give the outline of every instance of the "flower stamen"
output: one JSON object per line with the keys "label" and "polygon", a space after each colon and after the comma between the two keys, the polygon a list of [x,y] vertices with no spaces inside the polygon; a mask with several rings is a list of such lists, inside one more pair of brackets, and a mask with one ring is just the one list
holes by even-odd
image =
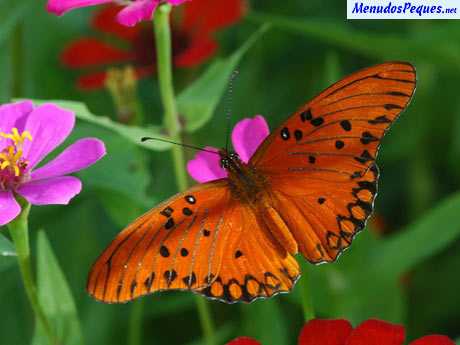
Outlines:
{"label": "flower stamen", "polygon": [[[9,172],[15,176],[13,177],[19,177],[23,171],[27,166],[27,161],[24,160],[22,156],[23,154],[23,145],[26,140],[32,141],[32,137],[29,131],[24,131],[20,134],[17,128],[12,128],[11,133],[0,132],[0,140],[2,138],[7,140],[11,140],[12,143],[0,152],[0,173],[5,171]],[[6,179],[6,176],[0,176],[0,178]]]}

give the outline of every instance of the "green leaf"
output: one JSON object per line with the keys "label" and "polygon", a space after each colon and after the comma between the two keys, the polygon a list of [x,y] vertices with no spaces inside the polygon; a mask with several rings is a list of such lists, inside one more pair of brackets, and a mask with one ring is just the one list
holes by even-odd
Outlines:
{"label": "green leaf", "polygon": [[184,313],[193,309],[196,305],[196,303],[193,295],[188,293],[173,292],[170,294],[164,294],[161,296],[161,300],[157,299],[153,299],[149,300],[145,307],[144,314],[150,317],[162,317],[172,312],[177,313]]}
{"label": "green leaf", "polygon": [[459,337],[456,341],[456,345],[460,345],[460,339]]}
{"label": "green leaf", "polygon": [[419,220],[398,232],[398,234],[383,242],[381,246],[375,252],[375,256],[373,261],[366,264],[372,271],[388,277],[397,277],[406,272],[424,260],[436,254],[460,237],[460,227],[457,222],[451,220],[458,218],[460,211],[460,193],[456,193],[443,201],[436,207],[427,212],[427,214]]}
{"label": "green leaf", "polygon": [[309,274],[309,281],[312,282],[313,301],[329,301],[316,306],[323,315],[332,316],[340,314],[355,322],[372,317],[376,317],[394,322],[403,322],[406,306],[399,282],[402,274],[412,269],[424,260],[436,254],[453,242],[460,236],[460,228],[457,223],[452,221],[460,212],[460,193],[456,193],[439,204],[419,220],[386,240],[376,240],[367,229],[355,239],[351,248],[334,264],[315,267],[306,267],[305,271]]}
{"label": "green leaf", "polygon": [[[244,328],[242,334],[250,336],[265,345],[287,345],[289,342],[287,329],[286,318],[284,318],[278,302],[276,299],[270,299],[268,300],[256,301],[248,305],[242,305],[243,319],[242,324]],[[269,329],[267,329],[267,325],[271,325]]]}
{"label": "green leaf", "polygon": [[341,68],[338,54],[334,51],[329,51],[326,56],[324,71],[324,78],[323,87],[326,88],[339,80],[343,74],[341,72]]}
{"label": "green leaf", "polygon": [[[66,279],[58,263],[44,231],[39,231],[37,241],[37,279],[38,297],[45,314],[51,322],[61,344],[72,345],[79,345],[84,343],[75,304],[69,287]],[[37,326],[33,341],[33,345],[43,344],[47,343],[43,330]]]}
{"label": "green leaf", "polygon": [[103,191],[107,190],[109,195],[105,198],[114,200],[113,196],[121,196],[123,200],[127,197],[136,201],[137,205],[148,207],[153,205],[151,198],[147,196],[146,191],[147,187],[150,183],[151,176],[148,170],[146,152],[119,136],[103,128],[93,126],[89,124],[83,123],[76,127],[68,141],[73,143],[77,138],[88,137],[97,137],[104,141],[107,151],[107,155],[95,165],[78,173],[86,185]]}
{"label": "green leaf", "polygon": [[[299,34],[339,47],[348,49],[352,51],[369,57],[381,59],[409,59],[414,60],[425,59],[436,64],[441,67],[452,67],[460,71],[460,66],[458,62],[460,58],[460,46],[451,45],[454,26],[447,25],[435,27],[430,25],[425,30],[421,27],[414,33],[401,34],[383,33],[356,29],[344,21],[339,22],[328,19],[306,19],[253,12],[249,15],[249,19],[257,23],[269,23],[280,29],[284,29]],[[431,48],[436,45],[436,49]]]}
{"label": "green leaf", "polygon": [[[214,338],[214,343],[217,344],[224,344],[229,338],[234,331],[235,327],[234,326],[231,322],[228,322],[220,328],[215,331]],[[206,343],[203,339],[199,339],[186,344],[189,345],[202,345]]]}
{"label": "green leaf", "polygon": [[186,120],[185,129],[190,132],[195,131],[203,126],[212,116],[225,90],[231,75],[244,55],[253,45],[268,29],[269,25],[264,25],[248,38],[248,40],[235,52],[227,58],[215,60],[208,68],[199,79],[198,79],[177,97],[177,103],[179,112]]}
{"label": "green leaf", "polygon": [[107,129],[116,133],[122,137],[139,146],[156,151],[163,151],[170,148],[171,144],[159,141],[151,141],[141,142],[141,138],[146,137],[153,137],[164,140],[168,138],[160,133],[160,128],[156,126],[139,127],[135,126],[129,126],[119,123],[113,121],[107,117],[97,116],[90,112],[87,106],[81,102],[62,100],[33,100],[36,104],[49,103],[53,103],[61,107],[75,112],[77,118],[88,123]]}
{"label": "green leaf", "polygon": [[3,234],[0,233],[0,272],[1,272],[5,270],[14,264],[16,260],[15,255],[16,257],[16,254],[14,246],[10,240],[6,238]]}
{"label": "green leaf", "polygon": [[16,256],[16,255],[13,243],[6,237],[2,234],[0,232],[0,256],[7,256],[5,257],[12,256]]}
{"label": "green leaf", "polygon": [[[351,247],[341,255],[337,262],[326,265],[315,266],[302,262],[302,271],[307,274],[316,314],[331,318],[341,315],[355,324],[371,317],[375,317],[393,322],[403,322],[405,307],[403,295],[397,278],[390,280],[374,271],[365,269],[369,258],[378,248],[379,242],[367,228],[355,238]],[[294,292],[300,298],[298,288],[297,286]]]}

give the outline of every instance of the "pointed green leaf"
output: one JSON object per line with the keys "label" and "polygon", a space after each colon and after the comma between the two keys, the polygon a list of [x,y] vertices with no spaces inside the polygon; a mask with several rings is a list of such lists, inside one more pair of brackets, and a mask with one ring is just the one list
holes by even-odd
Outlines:
{"label": "pointed green leaf", "polygon": [[460,227],[457,222],[451,220],[458,218],[460,211],[460,193],[456,193],[441,202],[438,206],[427,212],[425,216],[420,219],[406,228],[401,230],[398,234],[383,242],[381,246],[375,252],[375,256],[373,262],[368,262],[367,266],[374,272],[391,277],[396,277],[406,272],[427,258],[436,254],[460,237]]}
{"label": "pointed green leaf", "polygon": [[16,260],[15,255],[16,257],[16,254],[14,246],[10,240],[2,234],[0,232],[0,272],[8,268],[14,264]]}
{"label": "pointed green leaf", "polygon": [[[59,265],[44,231],[39,231],[37,241],[37,278],[38,298],[46,316],[50,320],[59,340],[61,344],[72,345],[80,345],[84,343],[74,300],[66,279]],[[46,339],[41,328],[37,327],[33,341],[33,345],[46,344]]]}
{"label": "pointed green leaf", "polygon": [[16,256],[16,255],[13,243],[6,237],[2,234],[0,232],[0,256]]}
{"label": "pointed green leaf", "polygon": [[454,68],[459,70],[460,46],[452,45],[452,41],[454,33],[454,27],[448,25],[424,28],[420,27],[417,31],[405,34],[380,33],[375,31],[358,30],[344,21],[340,22],[327,19],[306,19],[260,13],[254,11],[247,18],[257,23],[270,23],[279,29],[283,29],[315,39],[328,44],[347,49],[365,56],[381,59],[410,59],[416,61],[423,59],[436,63],[436,66]]}
{"label": "pointed green leaf", "polygon": [[177,101],[179,112],[186,120],[185,130],[192,132],[203,126],[212,116],[225,90],[231,75],[244,55],[253,45],[268,29],[268,25],[264,25],[252,35],[249,38],[239,49],[227,58],[223,59],[218,59],[210,65],[204,74],[190,86],[178,96]]}
{"label": "pointed green leaf", "polygon": [[171,144],[158,141],[151,141],[141,142],[141,138],[146,137],[154,137],[160,139],[168,139],[163,135],[162,135],[159,127],[155,126],[137,127],[139,126],[129,126],[113,121],[107,117],[94,115],[83,102],[60,100],[33,100],[36,104],[49,103],[53,103],[61,107],[75,112],[77,118],[88,123],[93,124],[112,131],[124,138],[139,146],[156,151],[163,151],[170,148]]}
{"label": "pointed green leaf", "polygon": [[341,68],[338,54],[334,51],[332,51],[327,53],[325,61],[324,72],[324,80],[323,87],[326,88],[339,80],[343,74],[341,72]]}
{"label": "pointed green leaf", "polygon": [[[132,207],[137,210],[141,205],[143,208],[138,214],[154,204],[151,197],[146,194],[147,187],[151,182],[151,175],[148,170],[147,165],[148,160],[146,152],[135,145],[116,134],[105,129],[85,123],[83,123],[76,127],[68,141],[73,142],[79,138],[88,137],[96,137],[104,141],[107,151],[107,156],[93,166],[78,173],[86,187],[91,187],[101,192],[108,191],[108,196],[105,200],[114,202],[113,206],[115,210],[121,208],[120,201],[125,203],[125,211],[128,211]],[[136,203],[130,203],[130,206],[126,206],[126,198],[132,199]],[[125,217],[120,214],[121,218]]]}
{"label": "pointed green leaf", "polygon": [[355,322],[370,317],[378,317],[393,322],[402,322],[405,314],[406,305],[400,287],[400,278],[402,274],[412,269],[418,264],[439,252],[460,237],[460,228],[456,222],[452,222],[460,212],[460,193],[456,193],[442,202],[417,221],[388,239],[376,240],[367,228],[354,241],[352,246],[334,265],[325,265],[318,267],[308,267],[306,270],[313,287],[314,301],[326,300],[331,303],[319,304],[321,314],[331,316],[339,314],[346,315],[350,320]]}

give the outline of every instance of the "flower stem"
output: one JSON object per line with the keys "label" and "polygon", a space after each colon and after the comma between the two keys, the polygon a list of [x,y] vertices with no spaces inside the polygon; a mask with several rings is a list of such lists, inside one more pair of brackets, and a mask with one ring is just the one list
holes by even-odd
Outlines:
{"label": "flower stem", "polygon": [[[172,63],[171,34],[170,30],[169,17],[171,10],[171,5],[164,3],[157,8],[155,15],[154,25],[158,70],[158,75],[161,97],[164,109],[164,125],[167,130],[172,141],[180,142],[180,125],[177,112],[174,93],[172,69]],[[214,327],[209,306],[206,300],[197,296],[196,299],[197,308],[206,344],[211,345],[215,345],[214,334]],[[185,167],[185,157],[181,146],[173,146],[171,149],[175,173],[177,188],[182,191],[187,188],[188,182]]]}
{"label": "flower stem", "polygon": [[57,339],[45,314],[40,306],[31,266],[29,240],[28,217],[31,205],[24,201],[20,201],[22,211],[20,215],[8,225],[9,230],[15,247],[21,275],[26,293],[37,320],[40,324],[48,338],[50,344],[57,344]]}
{"label": "flower stem", "polygon": [[315,318],[315,315],[313,306],[309,286],[310,288],[307,274],[304,274],[301,279],[299,283],[301,291],[302,306],[305,322]]}
{"label": "flower stem", "polygon": [[[154,25],[158,70],[158,74],[161,97],[164,109],[164,124],[172,141],[180,142],[180,126],[176,106],[174,92],[172,70],[172,59],[171,36],[169,20],[169,16],[171,9],[171,5],[165,3],[159,6],[155,15]],[[185,160],[182,148],[175,144],[171,149],[173,160],[178,190],[184,190],[187,186],[187,176],[184,167]]]}
{"label": "flower stem", "polygon": [[128,345],[140,345],[142,342],[142,320],[144,305],[144,300],[137,300],[132,303],[131,307],[130,316],[130,320],[128,338]]}

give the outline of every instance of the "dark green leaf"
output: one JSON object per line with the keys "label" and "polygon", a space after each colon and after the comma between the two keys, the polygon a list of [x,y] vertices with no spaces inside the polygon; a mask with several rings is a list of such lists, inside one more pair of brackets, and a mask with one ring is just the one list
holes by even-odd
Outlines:
{"label": "dark green leaf", "polygon": [[179,293],[163,294],[160,299],[154,299],[148,302],[145,307],[144,314],[150,317],[160,317],[169,314],[173,311],[175,313],[179,312],[182,313],[191,310],[195,307],[196,303],[193,295],[189,293],[177,292]]}
{"label": "dark green leaf", "polygon": [[[228,342],[229,338],[234,331],[235,327],[232,323],[226,323],[225,325],[215,331],[214,338],[215,345],[216,344],[224,344],[227,340]],[[191,342],[186,345],[201,345],[205,344],[205,343],[204,339],[200,339]]]}
{"label": "dark green leaf", "polygon": [[388,59],[425,59],[431,62],[455,68],[460,72],[460,66],[458,62],[460,58],[460,47],[451,45],[451,37],[445,34],[454,28],[448,25],[430,28],[426,30],[420,30],[417,35],[397,35],[389,33],[379,33],[355,29],[345,21],[339,22],[326,19],[308,19],[273,15],[253,12],[249,18],[258,23],[269,23],[280,29],[286,30],[316,39],[325,43],[348,49],[354,52],[367,56],[380,59],[384,57]]}
{"label": "dark green leaf", "polygon": [[[243,328],[242,334],[250,336],[256,339],[264,345],[285,345],[289,344],[286,320],[283,316],[278,301],[275,299],[256,301],[249,305],[242,305],[243,318],[242,322]],[[266,326],[270,325],[268,330]]]}
{"label": "dark green leaf", "polygon": [[74,142],[77,138],[88,137],[97,137],[104,141],[107,151],[107,156],[90,168],[78,173],[85,185],[85,188],[91,187],[96,190],[98,195],[112,218],[119,227],[124,226],[134,219],[141,215],[147,209],[152,207],[156,204],[156,200],[146,194],[146,190],[151,181],[151,175],[148,170],[147,165],[148,160],[147,156],[147,152],[116,134],[106,129],[85,123],[81,123],[75,128],[68,142]]}
{"label": "dark green leaf", "polygon": [[0,272],[1,272],[13,265],[16,260],[15,255],[16,257],[16,254],[14,246],[11,241],[4,236],[4,235],[0,233]]}
{"label": "dark green leaf", "polygon": [[223,59],[218,59],[211,64],[203,75],[178,96],[177,101],[180,114],[185,118],[186,122],[185,127],[187,131],[192,132],[202,127],[210,118],[213,114],[225,90],[231,75],[244,55],[252,46],[268,29],[268,25],[264,25],[258,30],[235,52],[227,58]]}
{"label": "dark green leaf", "polygon": [[[393,322],[402,322],[404,315],[404,302],[398,279],[390,280],[372,270],[366,270],[369,259],[379,246],[379,242],[367,228],[355,238],[351,248],[345,251],[338,261],[327,265],[313,266],[309,264],[303,264],[303,272],[308,275],[313,301],[317,315],[328,317],[334,317],[340,314],[355,324],[369,318],[375,317]],[[296,293],[299,293],[296,286]]]}
{"label": "dark green leaf", "polygon": [[0,232],[0,256],[16,256],[16,255],[13,243],[2,234]]}
{"label": "dark green leaf", "polygon": [[83,123],[77,126],[70,137],[69,142],[84,137],[97,137],[104,141],[107,151],[107,155],[96,164],[85,170],[80,172],[79,175],[88,186],[112,192],[120,193],[135,200],[139,205],[152,206],[152,200],[146,195],[146,189],[150,181],[150,174],[147,168],[147,157],[146,152],[140,149],[130,142],[128,142],[119,136],[105,129]]}
{"label": "dark green leaf", "polygon": [[457,222],[451,220],[458,218],[460,211],[460,193],[456,193],[446,199],[428,212],[423,217],[407,227],[391,238],[385,241],[376,251],[372,262],[368,262],[368,266],[375,272],[388,277],[396,277],[406,272],[424,260],[439,252],[460,237],[460,227]]}
{"label": "dark green leaf", "polygon": [[[74,301],[66,279],[59,265],[44,231],[39,231],[37,241],[37,282],[39,302],[43,309],[46,316],[50,320],[60,342],[67,345],[80,345],[84,343],[81,332],[80,325]],[[47,343],[44,337],[43,330],[39,327],[37,327],[33,342],[34,345],[43,344]]]}

